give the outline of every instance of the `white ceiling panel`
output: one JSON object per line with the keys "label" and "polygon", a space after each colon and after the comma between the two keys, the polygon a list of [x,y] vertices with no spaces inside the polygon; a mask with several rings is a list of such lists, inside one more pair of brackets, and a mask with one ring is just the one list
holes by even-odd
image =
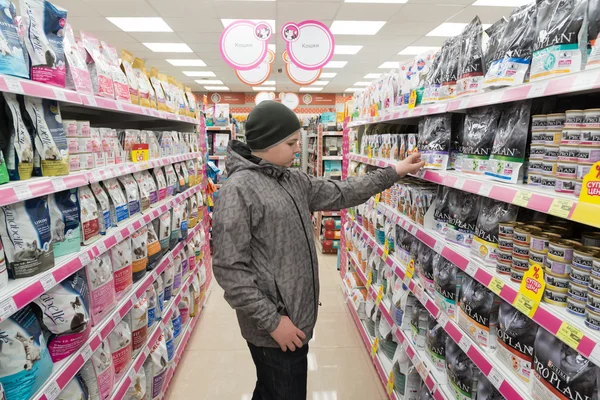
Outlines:
{"label": "white ceiling panel", "polygon": [[152,8],[164,18],[169,17],[195,16],[198,23],[205,23],[208,19],[217,17],[212,1],[196,0],[146,0]]}
{"label": "white ceiling panel", "polygon": [[169,43],[173,43],[182,42],[182,41],[178,34],[174,32],[162,32],[158,33],[144,32],[129,32],[129,35],[133,37],[136,40],[143,43],[162,43],[160,42]]}
{"label": "white ceiling panel", "polygon": [[337,20],[389,20],[404,4],[369,4],[369,5],[358,3],[343,3],[340,8],[335,18]]}
{"label": "white ceiling panel", "polygon": [[234,1],[230,2],[222,2],[214,3],[215,10],[220,18],[229,19],[276,19],[276,11],[277,9],[276,2],[260,2],[238,1]]}
{"label": "white ceiling panel", "polygon": [[473,6],[469,6],[451,17],[447,22],[454,22],[467,23],[472,21],[478,15],[483,24],[492,24],[504,16],[508,18],[512,9],[503,7],[493,7]]}
{"label": "white ceiling panel", "polygon": [[418,2],[410,3],[404,5],[400,11],[390,23],[395,26],[400,25],[408,21],[417,22],[421,21],[428,22],[442,22],[446,20],[463,9],[464,9],[465,5],[445,4],[438,4],[434,6],[430,4],[422,4]]}
{"label": "white ceiling panel", "polygon": [[156,17],[160,16],[145,0],[129,0],[125,1],[103,0],[89,0],[84,3],[97,10],[102,15],[106,17]]}
{"label": "white ceiling panel", "polygon": [[277,19],[280,20],[284,23],[291,21],[298,22],[305,20],[333,20],[336,16],[337,11],[340,7],[339,3],[321,3],[316,7],[307,6],[306,2],[277,2]]}

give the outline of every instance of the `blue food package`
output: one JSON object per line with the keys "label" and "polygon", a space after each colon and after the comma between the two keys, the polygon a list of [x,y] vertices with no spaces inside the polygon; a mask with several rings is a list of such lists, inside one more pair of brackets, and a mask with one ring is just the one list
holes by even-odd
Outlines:
{"label": "blue food package", "polygon": [[29,71],[26,63],[25,52],[20,41],[17,24],[15,20],[17,16],[15,4],[8,0],[0,0],[0,8],[2,12],[0,12],[0,73],[25,78],[29,78]]}
{"label": "blue food package", "polygon": [[79,205],[77,189],[75,188],[55,193],[50,195],[49,200],[50,212],[52,231],[53,252],[55,257],[59,257],[80,251],[81,233],[81,226],[79,216]]}

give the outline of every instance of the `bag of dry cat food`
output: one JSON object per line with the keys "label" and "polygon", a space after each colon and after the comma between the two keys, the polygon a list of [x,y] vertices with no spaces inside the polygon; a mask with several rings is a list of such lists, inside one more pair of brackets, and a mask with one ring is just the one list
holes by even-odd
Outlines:
{"label": "bag of dry cat food", "polygon": [[92,243],[100,236],[100,225],[98,209],[95,198],[91,190],[88,186],[83,186],[79,188],[78,192],[80,211],[81,235],[81,243],[85,245]]}
{"label": "bag of dry cat food", "polygon": [[113,82],[111,66],[109,61],[101,51],[100,48],[100,43],[98,39],[88,33],[81,31],[80,33],[81,41],[87,53],[86,61],[92,82],[95,95],[107,98],[114,99],[115,97],[114,82]]}
{"label": "bag of dry cat food", "polygon": [[126,400],[145,400],[147,382],[146,381],[146,377],[144,368],[141,368],[138,373],[133,376],[132,380],[128,389],[126,393]]}
{"label": "bag of dry cat food", "polygon": [[133,176],[138,185],[141,211],[144,212],[150,209],[150,188],[146,180],[146,176],[140,172],[135,172]]}
{"label": "bag of dry cat food", "polygon": [[497,106],[490,106],[474,109],[468,109],[464,123],[464,131],[462,145],[463,153],[461,169],[464,172],[479,175],[484,175],[487,170],[490,156],[499,119],[501,114],[501,109]]}
{"label": "bag of dry cat food", "polygon": [[481,373],[477,366],[473,362],[462,350],[454,340],[448,336],[446,342],[446,367],[449,384],[449,386],[457,400],[463,400],[476,399],[478,378]]}
{"label": "bag of dry cat food", "polygon": [[[185,245],[185,254],[187,255],[188,263],[188,268],[189,268],[188,272],[190,271],[194,271],[196,266],[195,257],[195,253],[194,248],[192,243],[190,243]],[[187,276],[187,271],[186,274]]]}
{"label": "bag of dry cat food", "polygon": [[155,133],[152,131],[148,131],[148,139],[147,139],[149,147],[149,157],[150,159],[154,159],[162,157],[161,152],[160,144],[159,143]]}
{"label": "bag of dry cat food", "polygon": [[33,276],[50,269],[54,267],[54,262],[50,214],[48,207],[48,196],[45,195],[21,202],[10,204],[0,207],[0,235],[3,243],[7,261],[8,273],[11,278],[16,279]]}
{"label": "bag of dry cat food", "polygon": [[52,242],[54,257],[59,257],[80,251],[81,235],[81,229],[79,215],[79,205],[77,189],[70,189],[49,195],[49,207],[50,219],[52,227]]}
{"label": "bag of dry cat food", "polygon": [[[79,371],[68,383],[58,396],[58,399],[65,400],[86,400],[91,399],[87,386],[83,380]],[[4,400],[6,400],[5,397],[0,397]]]}
{"label": "bag of dry cat food", "polygon": [[196,170],[194,160],[191,159],[186,161],[185,160],[184,164],[188,174],[189,187],[192,187],[199,183],[196,180]]}
{"label": "bag of dry cat food", "polygon": [[168,354],[164,336],[162,333],[152,348],[149,356],[144,364],[144,369],[146,377],[146,400],[152,400],[161,398],[163,391],[167,373],[169,368],[168,358]]}
{"label": "bag of dry cat food", "polygon": [[148,240],[148,230],[147,226],[143,226],[131,235],[132,247],[132,263],[133,281],[135,282],[141,279],[146,273],[148,261],[148,250],[147,246]]}
{"label": "bag of dry cat food", "polygon": [[147,325],[149,329],[153,326],[155,322],[157,322],[156,314],[157,306],[157,297],[154,285],[149,285],[146,291],[147,307],[147,317],[148,321]]}
{"label": "bag of dry cat food", "polygon": [[185,286],[181,294],[181,299],[178,305],[179,312],[181,317],[182,325],[186,325],[189,319],[191,306],[192,303],[189,289]]}
{"label": "bag of dry cat food", "polygon": [[178,307],[174,307],[172,315],[171,320],[173,324],[173,334],[175,342],[175,345],[178,346],[181,339],[182,333],[183,333],[182,328],[183,327],[180,313]]}
{"label": "bag of dry cat food", "polygon": [[116,178],[111,178],[101,182],[108,195],[110,211],[111,221],[111,226],[121,226],[129,217],[128,202]]}
{"label": "bag of dry cat food", "polygon": [[157,187],[158,201],[164,200],[167,196],[167,185],[165,176],[163,171],[161,167],[157,167],[153,169],[153,175],[156,187]]}
{"label": "bag of dry cat food", "polygon": [[484,72],[487,72],[490,68],[501,41],[505,29],[508,23],[507,19],[503,17],[485,30],[483,36],[482,45],[483,49],[484,67]]}
{"label": "bag of dry cat food", "polygon": [[454,319],[456,315],[457,300],[460,292],[461,280],[462,275],[454,264],[444,258],[439,253],[434,256],[433,264],[435,288],[435,294],[434,299],[439,308],[443,310],[450,318]]}
{"label": "bag of dry cat food", "polygon": [[9,0],[2,0],[0,3],[0,8],[5,11],[0,15],[0,53],[3,57],[0,57],[0,73],[19,77],[29,79],[29,73],[26,61],[26,55],[20,39],[19,28],[17,21],[17,11],[15,5]]}
{"label": "bag of dry cat food", "polygon": [[461,328],[471,336],[473,340],[484,348],[495,350],[497,347],[497,342],[496,338],[498,323],[498,314],[500,299],[484,285],[467,275],[464,275],[462,279],[458,315],[458,323]]}
{"label": "bag of dry cat food", "polygon": [[[448,52],[441,68],[441,82],[438,101],[447,100],[456,97],[457,91],[457,79],[460,56],[461,43],[460,40],[461,36],[459,34],[458,36],[452,37],[448,39]],[[446,47],[446,43],[444,43],[444,47]]]}
{"label": "bag of dry cat food", "polygon": [[119,101],[123,101],[128,103],[131,102],[127,78],[119,66],[118,53],[116,48],[101,40],[102,53],[109,66],[114,87],[114,98]]}
{"label": "bag of dry cat food", "polygon": [[99,214],[99,229],[101,235],[105,235],[107,230],[112,226],[110,211],[110,205],[108,197],[106,193],[99,183],[95,182],[90,185],[92,191],[96,200],[97,207]]}
{"label": "bag of dry cat food", "polygon": [[55,363],[69,356],[79,349],[88,339],[91,329],[91,323],[88,310],[89,306],[88,302],[89,294],[85,277],[81,274],[75,273],[34,300],[35,307],[33,309],[47,332],[48,350],[53,362]]}
{"label": "bag of dry cat food", "polygon": [[164,339],[165,337],[165,342],[167,349],[168,362],[170,363],[173,359],[175,354],[175,343],[173,331],[173,325],[171,320],[164,322],[165,327],[163,331]]}
{"label": "bag of dry cat food", "polygon": [[121,68],[126,76],[129,89],[131,103],[135,104],[139,104],[139,87],[137,78],[133,70],[133,63],[134,59],[133,54],[126,50],[122,50],[121,57]]}
{"label": "bag of dry cat food", "polygon": [[159,241],[161,250],[159,259],[161,257],[169,251],[170,233],[170,212],[165,212],[157,218],[153,220],[154,229],[157,234]]}
{"label": "bag of dry cat food", "polygon": [[24,101],[30,122],[33,128],[35,148],[41,159],[41,171],[43,176],[56,176],[69,174],[69,156],[66,137],[62,123],[59,104],[56,100],[43,99],[25,96]]}
{"label": "bag of dry cat food", "polygon": [[167,196],[171,196],[178,193],[179,180],[172,165],[170,164],[164,167],[165,176],[167,185]]}
{"label": "bag of dry cat food", "polygon": [[149,75],[150,82],[155,93],[156,97],[156,101],[158,110],[167,111],[166,100],[165,94],[160,82],[159,76],[159,72],[156,68],[152,67],[150,70]]}
{"label": "bag of dry cat food", "polygon": [[132,334],[132,347],[133,357],[137,356],[146,344],[148,337],[148,304],[147,299],[144,295],[138,299],[138,300],[128,314],[128,318],[127,318]]}
{"label": "bag of dry cat food", "polygon": [[129,215],[130,217],[140,212],[140,204],[138,187],[135,181],[131,175],[125,175],[117,178],[122,186],[124,192],[128,203]]}
{"label": "bag of dry cat food", "polygon": [[3,346],[1,354],[2,366],[0,374],[0,380],[7,398],[11,400],[28,400],[46,381],[50,376],[53,366],[40,324],[30,305],[28,305],[0,323],[0,333]]}
{"label": "bag of dry cat food", "polygon": [[165,269],[162,274],[162,277],[164,289],[164,302],[169,302],[172,296],[173,292],[174,269],[174,266],[170,263],[168,263]]}
{"label": "bag of dry cat food", "polygon": [[180,171],[184,181],[184,189],[179,189],[183,192],[185,190],[190,187],[189,180],[189,174],[187,168],[186,163],[183,162],[181,163],[176,164],[176,166]]}
{"label": "bag of dry cat food", "polygon": [[418,147],[425,162],[425,168],[446,170],[448,166],[451,140],[451,121],[452,119],[450,114],[426,117],[423,126],[423,130],[419,129],[419,143]]}
{"label": "bag of dry cat food", "polygon": [[6,106],[8,119],[12,122],[9,123],[10,135],[8,147],[6,151],[6,166],[10,180],[26,180],[31,178],[33,172],[34,148],[31,135],[24,122],[18,98],[15,94],[4,92],[3,94]]}
{"label": "bag of dry cat food", "polygon": [[192,281],[190,287],[190,296],[192,303],[190,307],[190,317],[194,317],[198,315],[201,296],[200,298],[200,291],[201,293],[199,278],[198,274],[194,271]]}
{"label": "bag of dry cat food", "polygon": [[64,32],[67,16],[67,11],[45,0],[19,0],[20,10],[25,31],[23,35],[30,62],[31,71],[30,80],[36,81],[59,87],[65,87],[66,68],[63,44]]}
{"label": "bag of dry cat food", "polygon": [[187,198],[181,203],[182,215],[182,219],[180,225],[181,235],[181,239],[179,240],[183,240],[187,239],[188,234],[189,218],[189,208],[190,210],[189,202],[190,204],[189,198]]}
{"label": "bag of dry cat food", "polygon": [[132,265],[131,237],[123,239],[120,243],[118,243],[112,248],[110,250],[111,259],[114,273],[115,289],[117,299],[121,298],[133,286]]}
{"label": "bag of dry cat food", "polygon": [[499,393],[497,389],[494,386],[487,378],[482,372],[478,377],[477,396],[477,400],[503,400],[505,397]]}
{"label": "bag of dry cat food", "polygon": [[449,211],[450,217],[447,224],[446,239],[447,240],[465,247],[471,247],[473,242],[477,220],[481,204],[481,198],[478,196],[464,196],[464,192],[457,190],[451,190],[449,198]]}
{"label": "bag of dry cat food", "polygon": [[113,309],[115,302],[115,285],[113,277],[113,269],[111,259],[107,251],[94,258],[90,262],[84,266],[90,293],[90,311],[94,326],[104,317],[106,313]]}
{"label": "bag of dry cat food", "polygon": [[139,58],[134,58],[132,66],[133,73],[136,79],[138,87],[139,103],[142,106],[146,107],[150,107],[150,92],[149,81],[147,77],[144,72],[145,68],[145,61]]}
{"label": "bag of dry cat food", "polygon": [[457,95],[478,93],[483,90],[484,70],[482,44],[482,26],[479,17],[475,17],[464,29],[460,36],[460,54],[458,68]]}
{"label": "bag of dry cat food", "polygon": [[144,183],[148,189],[150,204],[151,207],[155,205],[158,201],[158,192],[157,188],[156,183],[152,176],[148,170],[145,170],[140,172],[143,178]]}
{"label": "bag of dry cat food", "polygon": [[117,375],[129,365],[132,359],[133,348],[132,347],[132,332],[126,318],[117,324],[117,325],[109,335],[110,348],[112,353],[112,361]]}
{"label": "bag of dry cat food", "polygon": [[172,250],[182,238],[181,233],[181,228],[183,221],[183,207],[180,203],[172,207],[171,225],[170,248]]}
{"label": "bag of dry cat food", "polygon": [[87,67],[85,54],[82,54],[76,41],[71,25],[67,23],[64,30],[65,34],[63,43],[65,56],[67,67],[66,84],[66,88],[77,91],[79,93],[93,95],[94,93],[93,86],[91,80],[90,74]]}
{"label": "bag of dry cat food", "polygon": [[178,181],[178,186],[177,184],[175,194],[184,192],[187,189],[185,179],[181,169],[181,163],[177,163],[173,165],[176,176]]}
{"label": "bag of dry cat food", "polygon": [[446,342],[448,338],[448,334],[446,332],[431,315],[429,318],[426,339],[426,353],[429,358],[437,370],[442,374],[446,375]]}
{"label": "bag of dry cat food", "polygon": [[116,378],[111,349],[108,340],[101,343],[97,350],[93,354],[91,358],[85,363],[80,372],[81,377],[87,386],[89,395],[89,400],[106,400],[110,397],[114,389]]}
{"label": "bag of dry cat food", "polygon": [[161,247],[158,236],[154,228],[153,222],[146,225],[148,232],[147,238],[148,242],[147,246],[148,250],[148,263],[147,270],[153,270],[156,266],[162,255]]}
{"label": "bag of dry cat food", "polygon": [[475,235],[471,249],[471,254],[478,258],[488,266],[495,266],[497,257],[498,245],[498,230],[500,222],[516,221],[519,207],[514,205],[507,204],[490,198],[483,198],[480,212],[475,230]]}
{"label": "bag of dry cat food", "polygon": [[177,293],[181,287],[182,285],[182,259],[181,252],[179,253],[173,257],[173,275],[174,273],[173,280],[173,293]]}
{"label": "bag of dry cat food", "polygon": [[163,274],[157,276],[157,279],[153,283],[156,294],[157,303],[155,315],[157,320],[162,320],[162,314],[164,306],[164,295],[163,278],[162,280]]}
{"label": "bag of dry cat food", "polygon": [[189,215],[188,225],[188,229],[192,229],[193,228],[197,225],[198,221],[198,200],[197,193],[195,193],[188,199],[189,205],[188,215]]}

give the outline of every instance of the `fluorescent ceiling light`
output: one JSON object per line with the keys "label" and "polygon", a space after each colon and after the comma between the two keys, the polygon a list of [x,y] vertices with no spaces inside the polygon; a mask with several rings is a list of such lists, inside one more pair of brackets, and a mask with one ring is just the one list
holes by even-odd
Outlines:
{"label": "fluorescent ceiling light", "polygon": [[334,73],[324,72],[322,74],[321,72],[320,78],[334,78],[337,74],[338,73]]}
{"label": "fluorescent ceiling light", "polygon": [[176,66],[189,66],[200,67],[204,67],[207,65],[202,60],[198,59],[167,59],[166,61],[170,63],[171,65]]}
{"label": "fluorescent ceiling light", "polygon": [[345,2],[350,3],[369,3],[373,4],[377,3],[384,4],[400,4],[405,3],[409,0],[345,0]]}
{"label": "fluorescent ceiling light", "polygon": [[183,71],[184,74],[189,77],[215,77],[216,75],[211,71]]}
{"label": "fluorescent ceiling light", "polygon": [[275,91],[276,89],[276,87],[274,86],[254,86],[253,89],[255,91]]}
{"label": "fluorescent ceiling light", "polygon": [[364,88],[356,88],[352,87],[347,89],[346,88],[345,92],[356,92],[364,90]]}
{"label": "fluorescent ceiling light", "polygon": [[[425,36],[446,37],[451,37],[459,35],[468,24],[466,23],[443,23],[437,27]],[[482,24],[482,29],[484,30],[491,26],[491,24]]]}
{"label": "fluorescent ceiling light", "polygon": [[347,63],[347,61],[330,61],[323,67],[326,68],[343,68]]}
{"label": "fluorescent ceiling light", "polygon": [[339,54],[354,55],[358,53],[362,48],[364,46],[354,45],[335,45],[334,54],[339,55]]}
{"label": "fluorescent ceiling light", "polygon": [[267,86],[274,86],[276,85],[276,81],[266,81],[262,83],[262,85]]}
{"label": "fluorescent ceiling light", "polygon": [[330,30],[334,35],[374,35],[385,25],[386,21],[333,21]]}
{"label": "fluorescent ceiling light", "polygon": [[383,69],[390,69],[399,68],[400,66],[400,62],[385,62],[378,67],[378,68]]}
{"label": "fluorescent ceiling light", "polygon": [[477,0],[471,5],[476,6],[480,6],[501,7],[517,7],[531,3],[534,0]]}
{"label": "fluorescent ceiling light", "polygon": [[193,53],[192,49],[185,43],[142,43],[153,52],[174,53]]}
{"label": "fluorescent ceiling light", "polygon": [[355,83],[354,82],[354,86],[369,86],[373,83],[371,82],[360,81]]}
{"label": "fluorescent ceiling light", "polygon": [[299,91],[302,92],[319,92],[323,90],[323,87],[300,87]]}
{"label": "fluorescent ceiling light", "polygon": [[142,17],[108,17],[107,19],[122,30],[126,32],[174,32],[163,19],[159,17],[144,18]]}
{"label": "fluorescent ceiling light", "polygon": [[366,79],[376,79],[380,77],[381,75],[381,73],[370,73],[366,75],[363,77]]}
{"label": "fluorescent ceiling light", "polygon": [[314,82],[310,85],[315,86],[324,86],[328,84],[329,82],[330,81],[319,80]]}
{"label": "fluorescent ceiling light", "polygon": [[195,80],[195,82],[201,85],[223,85],[223,82],[220,80]]}
{"label": "fluorescent ceiling light", "polygon": [[[279,33],[275,31],[276,25],[275,20],[259,19],[251,19],[249,20],[255,23],[262,22],[266,22],[271,28],[273,36]],[[241,19],[221,19],[222,23],[225,28],[232,23]]]}
{"label": "fluorescent ceiling light", "polygon": [[229,88],[226,86],[205,86],[203,87],[207,90],[214,91],[229,91]]}
{"label": "fluorescent ceiling light", "polygon": [[426,52],[432,50],[437,50],[441,48],[439,47],[427,46],[409,46],[404,49],[397,54],[400,55],[418,55]]}

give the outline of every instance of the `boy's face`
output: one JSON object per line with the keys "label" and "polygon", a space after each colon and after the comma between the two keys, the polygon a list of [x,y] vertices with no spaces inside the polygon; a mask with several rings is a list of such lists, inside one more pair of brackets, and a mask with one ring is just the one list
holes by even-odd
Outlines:
{"label": "boy's face", "polygon": [[300,129],[277,145],[265,151],[257,152],[259,157],[276,165],[286,167],[290,167],[293,163],[296,155],[300,150]]}

